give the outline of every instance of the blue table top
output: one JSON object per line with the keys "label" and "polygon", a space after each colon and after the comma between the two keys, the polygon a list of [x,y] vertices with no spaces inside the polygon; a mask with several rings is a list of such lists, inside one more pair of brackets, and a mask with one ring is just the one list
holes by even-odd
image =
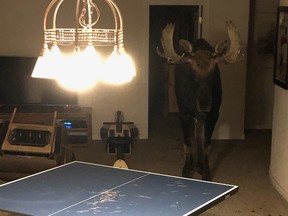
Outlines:
{"label": "blue table top", "polygon": [[197,180],[158,174],[127,169],[123,169],[100,165],[76,161],[8,183],[0,186],[0,209],[30,215],[44,216],[51,215],[95,215],[123,215],[154,216],[197,215],[229,197],[238,191],[238,186]]}

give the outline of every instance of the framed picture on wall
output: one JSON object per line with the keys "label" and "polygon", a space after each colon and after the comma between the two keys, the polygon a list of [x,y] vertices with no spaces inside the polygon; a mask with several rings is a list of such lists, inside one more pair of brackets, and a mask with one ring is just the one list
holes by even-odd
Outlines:
{"label": "framed picture on wall", "polygon": [[288,36],[288,7],[283,6],[279,6],[281,7],[278,7],[277,26],[276,37],[276,48],[274,66],[274,75],[273,77],[274,83],[285,89],[288,89]]}

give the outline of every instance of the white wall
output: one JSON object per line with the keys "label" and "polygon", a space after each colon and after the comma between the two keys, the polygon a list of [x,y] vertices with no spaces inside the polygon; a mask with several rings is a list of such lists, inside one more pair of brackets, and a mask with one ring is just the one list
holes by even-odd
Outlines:
{"label": "white wall", "polygon": [[270,175],[272,183],[278,191],[282,194],[284,198],[288,201],[288,160],[287,162],[288,148],[287,144],[288,138],[288,101],[287,103],[288,92],[277,86],[275,86],[274,93],[275,91],[274,98],[273,125],[272,126],[272,143],[271,152],[270,171]]}
{"label": "white wall", "polygon": [[17,0],[9,0],[11,1],[0,0],[0,12],[1,16],[0,25],[1,32],[0,37],[0,55],[25,56],[38,56],[42,46],[43,42],[43,20],[44,12],[46,8],[50,1],[48,0],[31,0],[27,1]]}
{"label": "white wall", "polygon": [[[123,110],[126,121],[134,121],[140,131],[140,138],[148,138],[148,76],[149,9],[149,4],[188,4],[198,4],[200,3],[204,5],[204,35],[212,44],[228,37],[225,30],[225,20],[233,20],[238,26],[242,37],[244,50],[246,50],[247,45],[249,5],[249,0],[243,0],[239,1],[233,0],[163,0],[115,0],[122,12],[124,24],[124,35],[126,49],[134,58],[137,69],[137,76],[129,85],[114,87],[102,84],[97,86],[89,93],[79,95],[79,104],[93,107],[93,139],[99,139],[99,131],[103,121],[113,121],[115,110]],[[31,0],[27,1],[19,0],[0,0],[0,12],[1,16],[0,25],[1,32],[0,37],[0,55],[29,56],[37,56],[43,43],[42,39],[43,35],[42,31],[43,13],[50,0]],[[223,102],[219,121],[214,134],[214,138],[219,139],[244,139],[244,110],[246,70],[246,56],[243,61],[233,65],[220,65],[222,72],[221,72],[223,88]]]}
{"label": "white wall", "polygon": [[[245,117],[245,129],[272,129],[272,123],[274,92],[273,76],[274,66],[274,53],[272,49],[271,52],[259,52],[259,47],[264,47],[266,42],[274,43],[274,35],[270,35],[273,37],[268,37],[275,29],[277,18],[277,9],[279,5],[279,1],[271,0],[253,0],[252,3],[250,25],[249,35],[248,64],[246,84],[246,94]],[[262,39],[266,37],[266,41],[259,45],[259,39]]]}
{"label": "white wall", "polygon": [[[272,143],[271,152],[270,171],[270,175],[271,181],[274,186],[284,198],[288,201],[288,162],[287,158],[288,152],[288,144],[287,146],[288,138],[288,99],[287,101],[288,95],[288,91],[281,88],[275,85],[274,92],[273,122],[272,129]],[[280,6],[288,6],[288,0],[280,0]]]}

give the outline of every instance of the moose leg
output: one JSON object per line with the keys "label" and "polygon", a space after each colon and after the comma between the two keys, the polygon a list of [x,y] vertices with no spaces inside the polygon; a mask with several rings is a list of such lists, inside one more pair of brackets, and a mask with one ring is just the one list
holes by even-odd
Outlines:
{"label": "moose leg", "polygon": [[209,162],[209,157],[211,150],[211,138],[216,124],[219,116],[219,108],[217,109],[212,109],[207,115],[204,126],[204,141],[202,144],[202,152],[201,150],[202,155],[200,156],[201,160],[201,162],[198,159],[198,165],[200,162],[202,165],[201,169],[202,171],[202,178],[205,180],[211,180],[212,178],[210,173]]}
{"label": "moose leg", "polygon": [[191,133],[193,127],[194,129],[194,119],[190,116],[184,115],[186,116],[181,116],[180,119],[182,130],[184,138],[184,155],[185,159],[184,165],[182,171],[182,176],[185,177],[191,177],[191,171],[193,168],[193,154],[192,150]]}
{"label": "moose leg", "polygon": [[211,181],[211,177],[209,165],[209,159],[210,145],[207,145],[206,141],[206,137],[205,116],[203,119],[204,114],[202,117],[200,114],[196,121],[195,129],[195,133],[196,141],[198,149],[197,149],[198,154],[197,171],[202,175],[202,179],[207,181]]}
{"label": "moose leg", "polygon": [[202,150],[203,154],[202,163],[202,179],[207,181],[211,181],[212,180],[210,172],[209,161],[209,157],[211,146],[212,145],[204,145],[207,143],[203,143],[203,147]]}
{"label": "moose leg", "polygon": [[[214,129],[219,117],[219,112],[222,101],[222,88],[220,76],[220,72],[218,66],[216,66],[216,68],[213,79],[214,87],[213,85],[212,95],[213,93],[212,99],[212,103],[210,112],[206,113],[206,116],[204,120],[204,138],[205,136],[204,142],[198,142],[198,153],[197,170],[207,180],[211,179],[210,171],[209,166],[209,160],[208,160],[211,148],[211,139]],[[205,166],[203,169],[203,164],[205,164]]]}
{"label": "moose leg", "polygon": [[206,120],[199,118],[196,122],[196,128],[195,132],[197,145],[198,149],[198,154],[197,171],[202,175],[202,179],[205,180],[210,181],[211,179],[211,177],[209,165],[209,159],[210,145],[207,145],[206,140],[205,126],[204,121]]}

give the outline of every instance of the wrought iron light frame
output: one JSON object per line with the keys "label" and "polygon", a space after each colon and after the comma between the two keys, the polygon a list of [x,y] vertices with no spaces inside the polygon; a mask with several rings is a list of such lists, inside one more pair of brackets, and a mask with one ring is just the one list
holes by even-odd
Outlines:
{"label": "wrought iron light frame", "polygon": [[[114,19],[115,26],[114,29],[103,29],[93,28],[98,21],[100,17],[100,11],[98,5],[92,0],[81,0],[77,0],[76,6],[75,23],[75,28],[61,28],[56,26],[57,16],[58,11],[60,6],[66,0],[52,0],[45,11],[43,24],[44,28],[44,44],[48,45],[56,45],[69,46],[74,45],[75,47],[86,46],[114,46],[116,50],[123,46],[123,23],[121,14],[119,9],[117,5],[111,0],[105,0],[112,12]],[[54,7],[54,9],[52,24],[52,28],[47,28],[48,16]],[[96,20],[92,20],[92,15],[96,15]],[[80,6],[81,1],[83,6],[80,13]]]}

